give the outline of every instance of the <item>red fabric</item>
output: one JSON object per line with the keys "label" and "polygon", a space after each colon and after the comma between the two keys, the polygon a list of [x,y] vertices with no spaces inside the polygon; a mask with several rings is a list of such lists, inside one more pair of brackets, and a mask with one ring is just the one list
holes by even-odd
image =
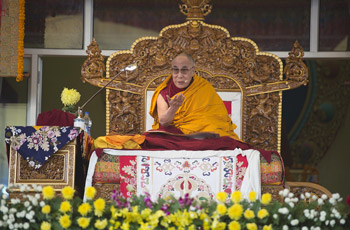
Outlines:
{"label": "red fabric", "polygon": [[229,115],[229,116],[233,115],[231,114],[232,110],[232,101],[223,101]]}
{"label": "red fabric", "polygon": [[[158,133],[146,132],[145,134],[146,138],[144,143],[141,144],[142,150],[233,150],[237,148],[241,148],[243,150],[252,149],[256,149],[249,144],[241,142],[226,136],[217,138],[208,138],[203,140],[195,139],[184,136],[179,136],[163,133]],[[271,157],[272,151],[261,150],[257,149],[260,153],[266,160],[269,164],[271,161]],[[170,127],[162,127],[161,131],[179,134],[181,131],[174,127],[168,126]]]}
{"label": "red fabric", "polygon": [[73,126],[75,117],[73,114],[59,110],[55,109],[53,109],[53,110],[45,112],[42,113],[38,115],[38,117],[36,125],[39,126]]}
{"label": "red fabric", "polygon": [[172,97],[178,93],[183,91],[187,89],[191,84],[193,81],[193,77],[190,84],[185,88],[180,88],[176,87],[174,83],[172,78],[171,78],[168,84],[168,86],[163,89],[160,93],[164,99],[167,103],[169,106],[167,99],[167,94],[170,98]]}

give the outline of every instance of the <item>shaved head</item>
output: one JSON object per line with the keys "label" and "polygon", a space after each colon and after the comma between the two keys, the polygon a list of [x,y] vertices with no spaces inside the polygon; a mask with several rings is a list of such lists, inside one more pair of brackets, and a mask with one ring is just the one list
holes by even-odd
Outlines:
{"label": "shaved head", "polygon": [[191,63],[193,66],[195,63],[195,62],[192,56],[191,55],[184,52],[183,52],[179,54],[172,60],[172,63],[175,62],[173,61],[179,57],[186,57]]}

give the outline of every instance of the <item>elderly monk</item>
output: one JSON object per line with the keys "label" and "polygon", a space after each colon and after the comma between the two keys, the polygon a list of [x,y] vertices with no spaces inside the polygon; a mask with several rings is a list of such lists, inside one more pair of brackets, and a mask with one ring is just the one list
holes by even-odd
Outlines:
{"label": "elderly monk", "polygon": [[150,114],[154,119],[153,129],[157,129],[172,126],[180,130],[185,134],[201,132],[209,132],[218,134],[221,136],[227,136],[235,139],[239,139],[233,130],[237,127],[232,122],[227,112],[225,105],[211,84],[206,80],[200,77],[195,74],[195,63],[192,57],[186,53],[181,53],[172,60],[172,74],[156,89],[151,102]]}

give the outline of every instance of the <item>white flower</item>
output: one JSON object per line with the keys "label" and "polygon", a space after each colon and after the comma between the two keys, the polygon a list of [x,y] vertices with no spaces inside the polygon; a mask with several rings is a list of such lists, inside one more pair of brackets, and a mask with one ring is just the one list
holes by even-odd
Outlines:
{"label": "white flower", "polygon": [[323,199],[320,198],[316,201],[318,201],[318,205],[323,205],[324,204]]}
{"label": "white flower", "polygon": [[315,202],[318,198],[316,195],[313,195],[312,198]]}
{"label": "white flower", "polygon": [[47,204],[43,201],[40,202],[40,207],[42,207],[46,205]]}
{"label": "white flower", "polygon": [[325,211],[321,211],[320,214],[322,216],[326,216],[327,213]]}
{"label": "white flower", "polygon": [[2,199],[5,200],[9,197],[8,196],[7,194],[2,194]]}
{"label": "white flower", "polygon": [[8,219],[8,215],[4,214],[6,215],[3,215],[3,220],[6,221]]}
{"label": "white flower", "polygon": [[304,194],[301,194],[300,197],[301,200],[304,200],[305,198]]}
{"label": "white flower", "polygon": [[293,198],[294,196],[294,194],[293,193],[289,193],[288,196],[289,198]]}
{"label": "white flower", "polygon": [[289,212],[288,208],[284,207],[283,208],[279,208],[278,211],[278,213],[285,214],[285,215],[289,213]]}
{"label": "white flower", "polygon": [[303,225],[302,230],[308,230],[308,227],[304,226]]}
{"label": "white flower", "polygon": [[25,201],[24,204],[25,207],[28,207],[30,205],[29,201]]}
{"label": "white flower", "polygon": [[294,219],[290,222],[292,226],[295,226],[299,224],[299,220],[298,219]]}
{"label": "white flower", "polygon": [[282,195],[284,196],[282,197],[287,197],[289,193],[289,190],[288,189],[284,189]]}
{"label": "white flower", "polygon": [[29,222],[28,224],[27,222],[23,224],[23,228],[25,229],[29,229],[30,225],[29,227]]}
{"label": "white flower", "polygon": [[328,199],[328,196],[325,194],[324,194],[320,197],[324,200]]}
{"label": "white flower", "polygon": [[329,220],[326,220],[325,225],[328,226],[329,222]]}
{"label": "white flower", "polygon": [[288,198],[285,198],[284,202],[285,200],[285,203],[289,203],[290,202],[290,198],[286,197]]}
{"label": "white flower", "polygon": [[278,218],[278,216],[275,212],[275,214],[273,214],[273,218],[276,219]]}
{"label": "white flower", "polygon": [[326,216],[322,216],[321,214],[320,219],[321,220],[319,221],[324,222],[326,218]]}
{"label": "white flower", "polygon": [[2,206],[1,205],[0,210],[3,214],[6,214],[8,212],[8,208],[6,206]]}
{"label": "white flower", "polygon": [[305,195],[306,198],[310,198],[311,196],[312,195],[308,192],[306,192]]}
{"label": "white flower", "polygon": [[289,229],[287,225],[283,225],[282,230],[288,230]]}
{"label": "white flower", "polygon": [[334,193],[336,194],[332,194],[332,198],[335,198],[333,199],[338,200],[340,198],[340,194],[338,193]]}
{"label": "white flower", "polygon": [[329,202],[333,205],[337,204],[336,203],[336,201],[332,196],[329,200]]}
{"label": "white flower", "polygon": [[344,225],[346,223],[345,219],[341,219],[340,222],[340,224]]}
{"label": "white flower", "polygon": [[294,208],[294,203],[292,202],[290,202],[288,203],[291,208]]}
{"label": "white flower", "polygon": [[332,228],[335,224],[336,223],[334,219],[330,221],[330,224]]}

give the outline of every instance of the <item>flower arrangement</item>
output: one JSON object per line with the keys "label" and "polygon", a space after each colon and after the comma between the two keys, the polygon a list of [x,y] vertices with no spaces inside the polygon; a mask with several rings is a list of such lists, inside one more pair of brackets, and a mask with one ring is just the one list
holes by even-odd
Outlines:
{"label": "flower arrangement", "polygon": [[[61,192],[61,196],[58,196],[52,186],[47,186],[43,188],[33,185],[34,191],[41,192],[34,195],[23,195],[23,199],[10,199],[2,193],[0,209],[0,225],[7,229],[38,229],[42,230],[61,229],[104,229],[108,230],[117,229],[224,229],[234,230],[245,229],[251,230],[292,229],[312,230],[321,229],[350,229],[349,207],[344,204],[338,194],[334,194],[329,198],[325,195],[318,197],[309,193],[302,194],[298,199],[286,189],[279,193],[284,199],[283,203],[272,201],[270,193],[263,194],[261,200],[257,200],[255,192],[251,192],[248,199],[242,199],[242,195],[238,190],[229,195],[220,191],[216,196],[217,201],[199,201],[189,197],[188,194],[178,199],[173,197],[152,201],[149,195],[127,198],[115,190],[111,197],[111,202],[107,202],[101,198],[95,198],[96,190],[92,187],[88,187],[85,192],[86,202],[74,195],[74,189],[66,186]],[[20,187],[21,192],[27,191],[29,186],[25,185]]]}
{"label": "flower arrangement", "polygon": [[72,89],[64,88],[61,94],[61,102],[62,102],[64,106],[62,109],[64,112],[68,112],[73,113],[75,112],[74,106],[79,102],[81,96],[79,92],[75,89]]}

